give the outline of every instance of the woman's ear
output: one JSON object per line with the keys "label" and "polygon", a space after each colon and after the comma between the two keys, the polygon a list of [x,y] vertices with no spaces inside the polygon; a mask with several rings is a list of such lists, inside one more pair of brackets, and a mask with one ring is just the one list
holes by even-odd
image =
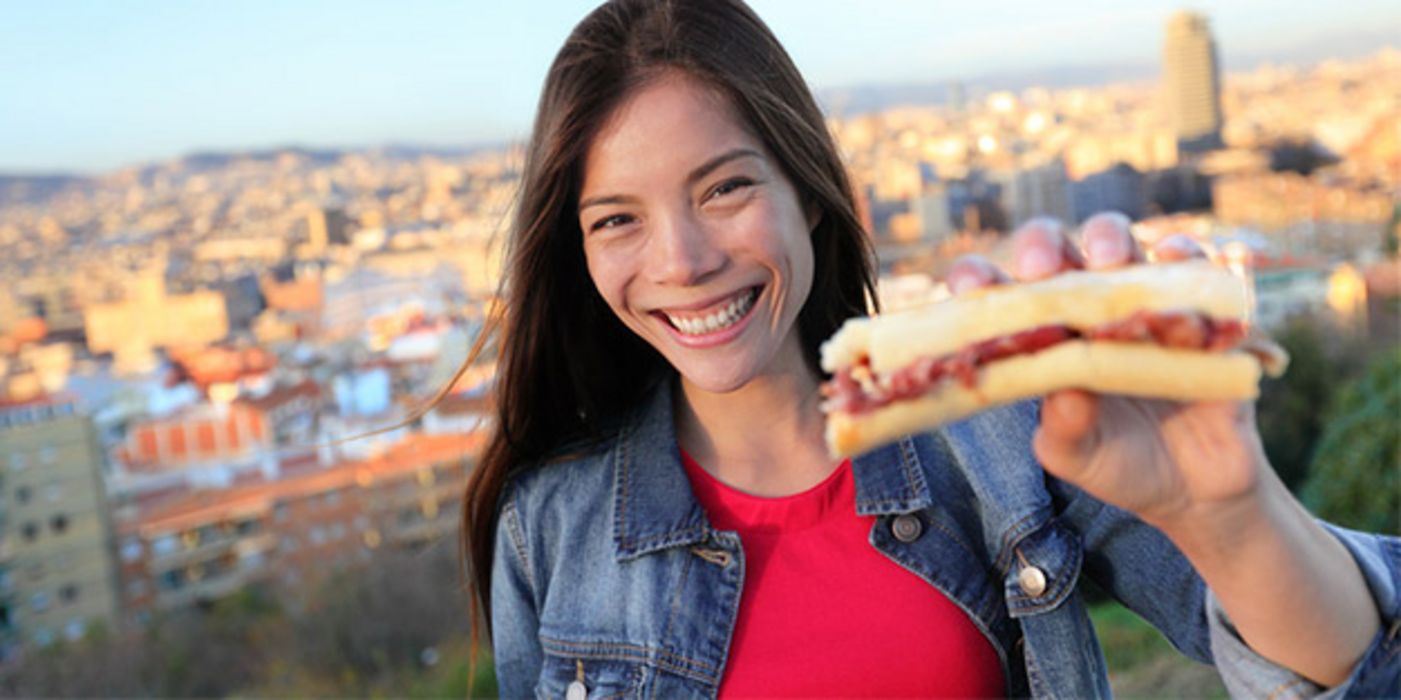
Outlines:
{"label": "woman's ear", "polygon": [[810,234],[814,232],[817,225],[821,222],[824,211],[815,199],[808,198],[804,205],[804,209],[807,226]]}

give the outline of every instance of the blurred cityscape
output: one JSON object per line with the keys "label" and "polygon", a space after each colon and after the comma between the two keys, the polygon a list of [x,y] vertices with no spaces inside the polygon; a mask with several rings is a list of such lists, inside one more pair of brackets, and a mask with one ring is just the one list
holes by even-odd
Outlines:
{"label": "blurred cityscape", "polygon": [[[443,400],[419,417],[415,411],[451,380],[481,328],[501,275],[503,239],[519,178],[521,148],[512,145],[458,152],[399,149],[211,153],[89,177],[0,177],[0,503],[0,668],[22,666],[43,648],[92,636],[135,634],[166,614],[208,607],[255,587],[280,600],[296,601],[337,571],[354,571],[386,550],[409,552],[454,546],[460,492],[492,419],[490,356],[459,378]],[[1254,284],[1258,325],[1279,332],[1300,315],[1323,320],[1331,336],[1394,349],[1400,336],[1401,50],[1307,66],[1272,65],[1222,76],[1206,17],[1181,12],[1164,20],[1160,81],[1013,92],[950,84],[946,103],[831,116],[830,124],[859,188],[863,216],[880,253],[882,303],[893,309],[943,298],[942,273],[956,256],[977,251],[1004,260],[1009,232],[1036,215],[1075,222],[1104,209],[1127,213],[1145,244],[1171,232],[1187,232]]]}

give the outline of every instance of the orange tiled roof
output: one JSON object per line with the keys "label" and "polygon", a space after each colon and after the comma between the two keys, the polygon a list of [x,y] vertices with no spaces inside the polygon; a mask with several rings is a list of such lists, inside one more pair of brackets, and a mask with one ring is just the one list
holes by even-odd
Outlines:
{"label": "orange tiled roof", "polygon": [[277,501],[293,499],[355,484],[367,486],[437,462],[476,453],[485,445],[486,435],[480,432],[465,434],[428,435],[414,434],[393,446],[383,454],[369,460],[347,462],[312,473],[291,478],[225,489],[195,492],[188,496],[164,502],[139,516],[122,528],[127,532],[136,531],[148,537],[163,533],[267,513]]}

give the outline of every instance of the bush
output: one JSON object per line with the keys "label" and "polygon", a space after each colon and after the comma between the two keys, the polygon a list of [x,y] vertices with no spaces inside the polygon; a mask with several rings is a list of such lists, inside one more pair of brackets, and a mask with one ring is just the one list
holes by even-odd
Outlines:
{"label": "bush", "polygon": [[1289,369],[1282,377],[1264,382],[1257,408],[1257,417],[1261,438],[1270,463],[1287,486],[1296,493],[1307,479],[1314,452],[1326,422],[1321,409],[1329,404],[1338,388],[1359,371],[1364,348],[1359,341],[1341,335],[1322,319],[1310,316],[1298,316],[1291,319],[1276,335],[1276,339],[1290,355]]}
{"label": "bush", "polygon": [[1351,382],[1341,391],[1328,412],[1325,429],[1312,462],[1309,479],[1302,492],[1302,500],[1320,517],[1343,526],[1374,532],[1401,534],[1401,349],[1393,348],[1378,355],[1363,376]]}

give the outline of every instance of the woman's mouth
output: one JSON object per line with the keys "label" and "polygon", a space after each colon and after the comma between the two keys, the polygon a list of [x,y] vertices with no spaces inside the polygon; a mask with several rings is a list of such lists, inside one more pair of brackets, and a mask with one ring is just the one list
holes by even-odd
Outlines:
{"label": "woman's mouth", "polygon": [[659,312],[674,329],[684,336],[693,337],[701,337],[720,332],[737,324],[748,314],[753,307],[761,288],[752,286],[719,303],[710,307],[696,311],[663,311]]}

